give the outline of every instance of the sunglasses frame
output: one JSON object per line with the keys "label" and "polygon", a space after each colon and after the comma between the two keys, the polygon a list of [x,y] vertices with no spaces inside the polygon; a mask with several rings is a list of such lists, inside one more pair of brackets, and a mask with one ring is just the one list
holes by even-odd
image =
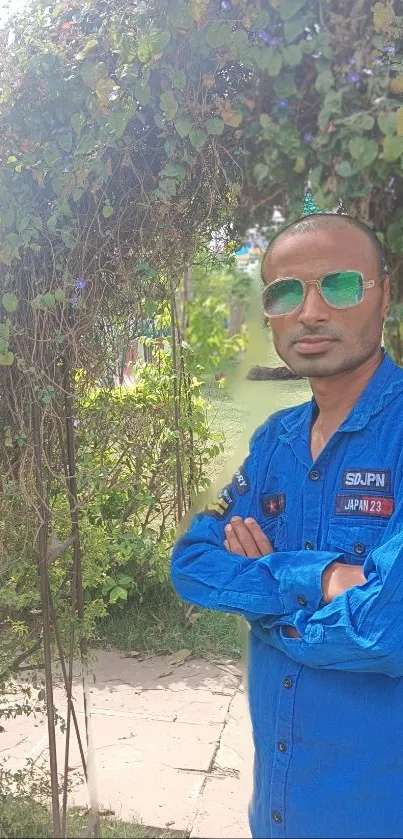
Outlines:
{"label": "sunglasses frame", "polygon": [[[316,285],[319,293],[324,301],[329,307],[340,311],[344,309],[352,308],[360,304],[364,298],[365,289],[372,288],[377,284],[375,280],[364,281],[362,272],[352,269],[338,269],[326,272],[318,280],[305,282],[296,277],[279,277],[267,286],[264,290],[262,295],[263,309],[265,305],[265,292],[274,285],[285,280],[297,280],[303,286],[303,297],[301,303],[295,308],[290,311],[283,314],[276,314],[272,315],[268,314],[264,311],[265,316],[271,319],[279,317],[285,317],[298,311],[303,305],[305,301],[307,289],[308,285]],[[339,307],[332,304],[327,301],[323,293],[322,286],[322,281],[327,277],[339,273],[347,273],[347,272],[359,275],[361,279],[363,292],[361,300],[348,306]]]}

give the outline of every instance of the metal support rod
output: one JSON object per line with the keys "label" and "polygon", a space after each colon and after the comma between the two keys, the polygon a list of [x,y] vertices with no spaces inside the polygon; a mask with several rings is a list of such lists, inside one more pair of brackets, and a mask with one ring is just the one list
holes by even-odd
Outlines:
{"label": "metal support rod", "polygon": [[[74,426],[74,407],[69,362],[65,355],[63,361],[63,380],[66,438],[67,481],[72,535],[75,539],[73,547],[74,555],[74,570],[72,592],[76,604],[77,614],[82,628],[85,615],[82,578],[82,561],[79,522],[78,493],[76,471]],[[100,838],[100,823],[97,802],[94,757],[89,714],[88,651],[86,639],[80,632],[80,648],[82,668],[84,708],[88,752],[87,759],[88,785],[92,815],[93,835],[96,839]],[[69,668],[69,681],[72,681],[72,655],[70,655]]]}
{"label": "metal support rod", "polygon": [[41,418],[40,409],[34,392],[32,398],[32,418],[35,464],[35,477],[38,511],[40,523],[36,542],[43,628],[43,643],[45,670],[45,679],[47,714],[49,746],[49,754],[51,785],[53,836],[57,839],[61,836],[60,807],[58,785],[57,756],[55,730],[55,719],[53,693],[53,681],[50,630],[49,587],[47,563],[47,534],[48,512],[44,496],[44,486],[42,464]]}

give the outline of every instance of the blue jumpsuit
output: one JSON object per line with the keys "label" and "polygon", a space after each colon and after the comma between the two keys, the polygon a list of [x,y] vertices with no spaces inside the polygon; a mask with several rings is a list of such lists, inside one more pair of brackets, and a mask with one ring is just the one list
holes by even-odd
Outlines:
{"label": "blue jumpsuit", "polygon": [[[172,554],[171,575],[175,589],[183,599],[202,607],[237,613],[249,622],[248,692],[255,748],[254,789],[249,813],[252,837],[377,837],[403,837],[403,396],[403,371],[384,353],[383,360],[353,409],[313,463],[310,451],[310,429],[317,412],[316,400],[272,415],[253,435],[248,457],[211,508],[194,517],[188,531],[178,540]],[[275,552],[258,559],[248,559],[224,549],[224,527],[233,515],[254,517],[272,542]],[[363,565],[366,584],[352,588],[325,605],[322,598],[321,574],[334,560]],[[301,638],[287,638],[282,627],[288,624],[297,628]]]}

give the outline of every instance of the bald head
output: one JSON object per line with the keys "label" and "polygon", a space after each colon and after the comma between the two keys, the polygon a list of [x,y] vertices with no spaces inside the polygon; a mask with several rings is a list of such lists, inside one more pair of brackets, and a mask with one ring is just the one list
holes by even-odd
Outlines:
{"label": "bald head", "polygon": [[385,254],[380,241],[372,229],[365,224],[350,216],[327,213],[321,213],[302,217],[278,233],[269,245],[264,255],[262,262],[261,270],[263,282],[265,282],[265,268],[266,258],[272,253],[279,243],[283,241],[285,237],[300,236],[310,231],[330,230],[339,228],[341,235],[345,227],[351,230],[352,228],[362,232],[368,239],[373,249],[377,260],[379,278],[382,282],[388,271]]}

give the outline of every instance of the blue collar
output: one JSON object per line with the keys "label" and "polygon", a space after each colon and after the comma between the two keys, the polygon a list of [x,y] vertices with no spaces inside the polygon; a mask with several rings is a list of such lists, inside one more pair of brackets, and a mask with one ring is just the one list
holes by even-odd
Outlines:
{"label": "blue collar", "polygon": [[[338,430],[342,432],[348,432],[360,430],[366,426],[370,418],[381,411],[394,397],[397,389],[403,389],[403,369],[396,365],[382,347],[383,359],[351,411]],[[300,436],[304,438],[308,437],[313,419],[317,412],[317,404],[313,396],[311,401],[296,409],[293,409],[282,417],[281,421],[289,436]]]}

